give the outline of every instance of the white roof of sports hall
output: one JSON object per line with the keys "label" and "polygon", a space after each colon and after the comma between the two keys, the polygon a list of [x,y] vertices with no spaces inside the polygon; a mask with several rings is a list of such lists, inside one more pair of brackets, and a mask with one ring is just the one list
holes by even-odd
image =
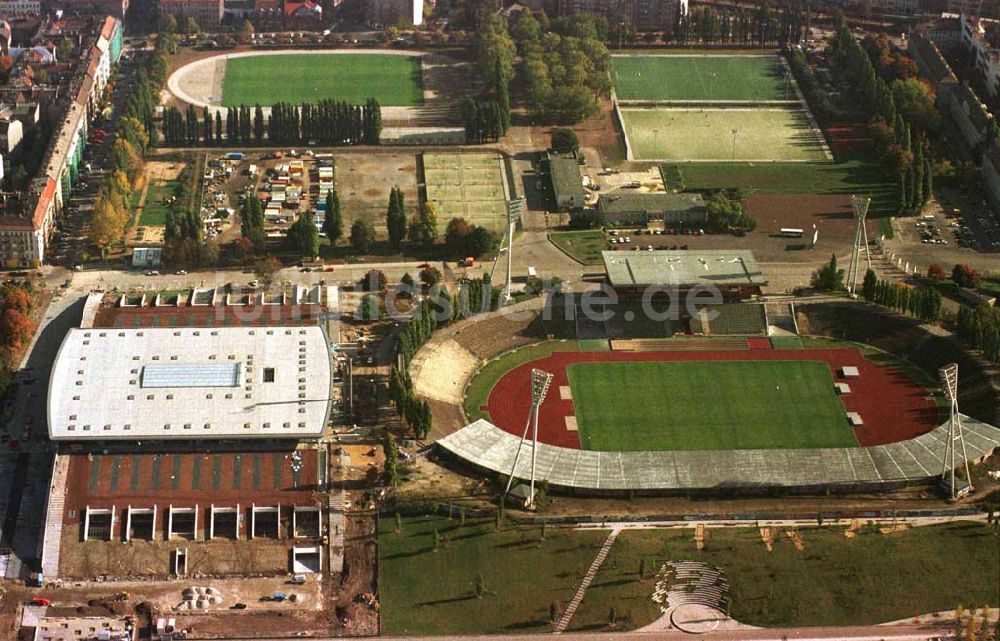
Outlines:
{"label": "white roof of sports hall", "polygon": [[759,286],[768,283],[757,263],[754,253],[749,250],[654,250],[650,251],[603,251],[602,256],[609,281],[612,286],[628,287],[662,285],[677,286],[691,286],[699,284],[711,284],[727,286]]}
{"label": "white roof of sports hall", "polygon": [[71,330],[62,343],[49,381],[48,410],[49,436],[54,440],[102,440],[259,438],[316,438],[321,434],[330,411],[332,368],[325,331],[319,326],[289,327],[254,327],[104,329],[88,328]]}

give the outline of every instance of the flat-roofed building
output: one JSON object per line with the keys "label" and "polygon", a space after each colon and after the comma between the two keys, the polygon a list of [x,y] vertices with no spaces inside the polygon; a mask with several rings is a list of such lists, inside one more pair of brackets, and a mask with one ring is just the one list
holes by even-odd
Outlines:
{"label": "flat-roofed building", "polygon": [[717,288],[726,300],[746,300],[758,295],[767,281],[759,267],[752,251],[746,250],[705,251],[689,250],[677,251],[667,250],[628,252],[603,251],[602,255],[609,285],[624,297],[640,296],[650,287],[675,289],[682,292],[697,287]]}
{"label": "flat-roofed building", "polygon": [[281,439],[316,439],[322,434],[331,409],[332,367],[326,335],[320,326],[285,327],[261,326],[255,327],[106,329],[88,328],[71,330],[62,343],[49,383],[48,412],[49,435],[52,440]]}
{"label": "flat-roofed building", "polygon": [[640,193],[615,192],[601,195],[598,201],[597,208],[602,224],[629,225],[646,225],[653,221],[662,222],[666,225],[703,225],[707,220],[707,211],[704,200],[700,194],[672,194],[660,192]]}

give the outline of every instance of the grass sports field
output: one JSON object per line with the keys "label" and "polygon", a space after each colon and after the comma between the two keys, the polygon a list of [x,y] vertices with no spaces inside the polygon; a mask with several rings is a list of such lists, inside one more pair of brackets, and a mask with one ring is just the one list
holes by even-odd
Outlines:
{"label": "grass sports field", "polygon": [[333,99],[360,105],[370,97],[374,97],[384,106],[410,106],[423,104],[421,62],[419,57],[373,54],[332,54],[304,53],[288,55],[259,55],[231,58],[227,61],[223,89],[223,106],[246,105],[270,105],[280,102],[302,103]]}
{"label": "grass sports field", "polygon": [[611,56],[612,77],[619,101],[641,100],[646,101],[795,101],[797,97],[778,56],[686,55],[655,55],[651,56]]}
{"label": "grass sports field", "polygon": [[[717,161],[824,161],[827,157],[821,138],[812,128],[805,110],[778,107],[766,108],[689,109],[661,107],[649,109],[621,108],[620,113],[636,160]],[[736,129],[735,144],[732,129]]]}
{"label": "grass sports field", "polygon": [[830,368],[826,363],[810,361],[734,361],[726,362],[624,362],[576,363],[567,367],[581,444],[585,449],[607,451],[688,450],[854,447],[858,444],[846,420],[845,409],[836,394]]}

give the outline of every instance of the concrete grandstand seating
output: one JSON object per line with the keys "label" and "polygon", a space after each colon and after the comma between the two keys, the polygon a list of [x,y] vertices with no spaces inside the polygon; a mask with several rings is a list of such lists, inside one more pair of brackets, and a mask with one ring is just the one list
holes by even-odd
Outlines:
{"label": "concrete grandstand seating", "polygon": [[702,307],[699,311],[691,320],[691,330],[693,334],[714,335],[767,335],[767,323],[764,306],[760,304],[748,303],[717,305]]}

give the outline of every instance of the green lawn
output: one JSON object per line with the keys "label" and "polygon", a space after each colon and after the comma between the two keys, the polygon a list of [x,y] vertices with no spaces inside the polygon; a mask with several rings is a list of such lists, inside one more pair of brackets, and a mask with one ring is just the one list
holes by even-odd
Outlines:
{"label": "green lawn", "polygon": [[687,189],[693,191],[724,189],[737,189],[746,193],[791,194],[813,193],[818,194],[859,194],[872,196],[870,215],[879,217],[896,214],[897,190],[892,177],[886,175],[878,161],[873,158],[859,156],[839,162],[772,164],[693,163],[684,165],[681,171]]}
{"label": "green lawn", "polygon": [[[541,543],[539,526],[517,526],[506,522],[500,531],[495,530],[493,520],[468,520],[462,528],[458,519],[429,516],[402,519],[402,532],[395,532],[395,519],[386,517],[380,520],[379,547],[379,581],[381,633],[389,635],[428,634],[442,635],[549,632],[549,605],[555,601],[567,604],[608,533],[599,531],[582,531],[549,527]],[[476,582],[481,575],[486,593],[481,599],[476,597]],[[438,548],[433,547],[435,529],[443,540]]]}
{"label": "green lawn", "polygon": [[[169,181],[167,182],[155,182],[149,186],[144,206],[139,219],[139,225],[146,226],[164,226],[168,212],[172,209],[171,205],[166,201],[175,196],[180,198],[181,192],[181,184],[177,181]],[[180,207],[179,201],[175,206]]]}
{"label": "green lawn", "polygon": [[620,113],[636,160],[711,161],[824,161],[827,157],[822,138],[814,132],[805,111],[781,107],[708,109],[698,108],[621,108]]}
{"label": "green lawn", "polygon": [[305,53],[288,55],[269,55],[263,54],[229,59],[226,64],[223,92],[223,105],[230,106],[262,104],[269,105],[279,102],[298,104],[305,102],[315,103],[325,99],[332,99],[360,105],[373,96],[384,106],[410,106],[423,104],[421,62],[419,57],[376,54],[335,54]]}
{"label": "green lawn", "polygon": [[617,96],[622,100],[748,101],[757,100],[796,100],[797,97],[778,56],[701,55],[679,55],[669,56],[630,55],[611,57],[611,73]]}
{"label": "green lawn", "polygon": [[481,368],[468,383],[465,392],[464,406],[467,419],[473,421],[483,418],[489,419],[488,413],[480,410],[480,407],[486,404],[489,394],[497,380],[508,371],[524,363],[547,356],[554,351],[578,351],[579,347],[577,341],[552,341],[530,345],[491,361]]}
{"label": "green lawn", "polygon": [[549,240],[565,253],[582,264],[587,265],[603,265],[601,252],[607,249],[607,242],[602,231],[588,230],[580,231],[556,232],[549,234]]}
{"label": "green lawn", "polygon": [[654,362],[624,362],[578,363],[567,367],[581,442],[585,449],[604,451],[686,450],[854,447],[858,444],[846,419],[845,409],[834,391],[832,374],[827,363],[810,361]]}
{"label": "green lawn", "polygon": [[[854,540],[845,538],[841,526],[799,530],[805,547],[800,553],[782,533],[776,536],[774,552],[766,552],[758,531],[753,529],[709,529],[706,548],[696,552],[693,530],[623,531],[576,612],[571,630],[606,629],[608,608],[614,604],[625,628],[640,627],[658,618],[660,611],[650,598],[655,581],[651,577],[664,561],[675,559],[696,559],[725,570],[731,589],[731,615],[741,622],[758,626],[823,626],[879,623],[941,610],[950,611],[962,603],[966,609],[998,605],[998,544],[988,527],[966,521],[938,526],[923,527],[888,535],[863,530]],[[643,558],[647,569],[646,580],[639,580],[638,571]]]}

